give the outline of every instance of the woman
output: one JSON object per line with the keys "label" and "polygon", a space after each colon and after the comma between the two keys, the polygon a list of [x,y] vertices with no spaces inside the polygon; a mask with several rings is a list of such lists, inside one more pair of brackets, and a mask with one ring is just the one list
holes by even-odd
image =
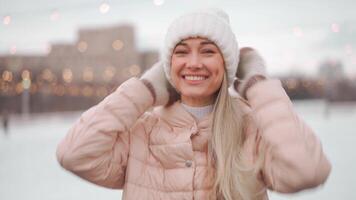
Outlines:
{"label": "woman", "polygon": [[181,16],[172,23],[167,33],[161,61],[157,63],[139,79],[132,78],[125,82],[114,92],[97,105],[85,112],[69,131],[68,135],[58,146],[57,155],[59,162],[64,168],[89,181],[105,187],[123,189],[123,199],[261,199],[268,199],[266,189],[284,193],[290,193],[317,186],[325,182],[330,172],[331,167],[322,150],[320,142],[309,127],[296,114],[289,99],[279,81],[267,77],[263,60],[253,48],[244,48],[239,51],[237,42],[229,24],[228,16],[221,10],[203,10]]}

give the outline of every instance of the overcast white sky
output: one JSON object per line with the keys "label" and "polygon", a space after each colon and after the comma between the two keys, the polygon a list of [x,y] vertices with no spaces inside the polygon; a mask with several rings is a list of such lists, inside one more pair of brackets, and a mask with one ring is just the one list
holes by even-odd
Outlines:
{"label": "overcast white sky", "polygon": [[[132,23],[136,29],[136,41],[139,49],[159,49],[162,45],[166,30],[172,20],[183,13],[194,9],[208,7],[217,7],[226,11],[230,16],[230,21],[239,42],[240,46],[252,46],[259,50],[264,57],[268,65],[268,73],[275,74],[300,73],[310,75],[316,74],[320,61],[329,58],[340,59],[343,63],[348,74],[356,74],[356,0],[335,0],[331,1],[315,0],[301,0],[297,1],[279,0],[260,1],[254,0],[244,1],[232,0],[114,0],[101,1],[97,0],[63,0],[59,1],[39,0],[0,0],[0,54],[10,54],[10,49],[16,48],[16,54],[45,54],[48,45],[55,42],[75,42],[79,28],[103,26],[110,26],[125,23]],[[106,1],[111,7],[106,14],[99,13],[99,6]],[[58,11],[58,17],[53,22],[50,18],[54,10]],[[4,25],[4,19],[7,15],[11,16],[11,21],[8,25]]]}

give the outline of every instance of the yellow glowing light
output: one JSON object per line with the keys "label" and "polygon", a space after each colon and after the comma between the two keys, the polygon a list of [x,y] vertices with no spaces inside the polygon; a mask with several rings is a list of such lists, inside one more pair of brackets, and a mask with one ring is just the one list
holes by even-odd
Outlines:
{"label": "yellow glowing light", "polygon": [[124,45],[122,41],[120,40],[115,40],[112,44],[112,48],[117,51],[118,51],[122,49]]}
{"label": "yellow glowing light", "polygon": [[87,42],[83,41],[81,41],[77,44],[77,48],[79,52],[83,53],[87,50],[88,46]]}
{"label": "yellow glowing light", "polygon": [[110,9],[110,5],[107,3],[103,3],[99,6],[99,10],[101,14],[104,14],[108,13]]}
{"label": "yellow glowing light", "polygon": [[28,70],[24,70],[21,75],[22,79],[30,79],[30,72]]}
{"label": "yellow glowing light", "polygon": [[11,82],[13,79],[13,75],[11,71],[5,70],[2,74],[2,79],[5,81]]}
{"label": "yellow glowing light", "polygon": [[89,82],[93,81],[94,77],[94,74],[92,69],[88,67],[89,68],[86,68],[84,69],[82,77],[84,81]]}
{"label": "yellow glowing light", "polygon": [[42,77],[43,79],[48,81],[51,82],[54,78],[54,76],[52,72],[50,71],[52,70],[46,69],[42,72]]}
{"label": "yellow glowing light", "polygon": [[136,76],[140,74],[141,72],[141,68],[137,65],[133,65],[129,67],[129,72],[132,76]]}
{"label": "yellow glowing light", "polygon": [[65,68],[62,73],[62,77],[65,82],[68,83],[72,82],[73,78],[73,74],[71,70],[72,69],[66,68]]}
{"label": "yellow glowing light", "polygon": [[165,1],[163,0],[153,0],[154,5],[159,6],[163,5]]}
{"label": "yellow glowing light", "polygon": [[82,91],[83,96],[89,97],[93,95],[94,92],[92,88],[88,86],[85,86]]}
{"label": "yellow glowing light", "polygon": [[103,73],[103,77],[105,81],[111,81],[114,76],[116,71],[114,67],[108,66],[110,67],[106,67]]}
{"label": "yellow glowing light", "polygon": [[5,25],[9,25],[11,22],[11,16],[7,15],[8,16],[4,16],[3,19],[3,24]]}

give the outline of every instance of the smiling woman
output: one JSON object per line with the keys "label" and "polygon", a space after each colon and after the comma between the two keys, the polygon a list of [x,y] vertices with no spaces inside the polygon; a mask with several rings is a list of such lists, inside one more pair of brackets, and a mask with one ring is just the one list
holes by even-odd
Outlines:
{"label": "smiling woman", "polygon": [[216,94],[222,83],[224,72],[224,61],[218,47],[212,42],[206,39],[200,38],[190,38],[182,41],[183,42],[178,43],[173,52],[171,68],[171,75],[173,84],[180,93],[182,102],[191,106],[203,106],[213,104],[215,100]]}
{"label": "smiling woman", "polygon": [[265,65],[261,56],[252,48],[243,48],[239,50],[237,41],[229,23],[229,16],[221,10],[209,9],[186,14],[173,21],[167,32],[161,60],[144,73],[142,77],[129,79],[97,105],[82,114],[57,149],[57,158],[64,168],[85,179],[99,185],[110,188],[123,189],[123,199],[192,199],[206,200],[267,199],[267,189],[285,193],[290,193],[317,186],[325,182],[331,170],[331,165],[323,152],[321,143],[312,130],[296,113],[279,80],[269,78],[266,74]]}

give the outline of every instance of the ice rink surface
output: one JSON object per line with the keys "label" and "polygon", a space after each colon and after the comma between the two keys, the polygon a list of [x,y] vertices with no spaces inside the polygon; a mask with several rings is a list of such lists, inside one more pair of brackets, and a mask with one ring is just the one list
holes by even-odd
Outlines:
{"label": "ice rink surface", "polygon": [[[18,200],[22,199],[33,200],[75,200],[79,199],[92,200],[102,199],[107,200],[121,200],[121,191],[102,188],[82,180],[61,168],[56,161],[55,152],[57,144],[64,136],[71,125],[79,116],[81,112],[70,112],[66,113],[56,113],[32,115],[25,118],[17,116],[11,116],[9,133],[5,134],[3,129],[0,130],[0,200]],[[323,101],[297,101],[293,103],[297,111],[302,117],[315,131],[321,140],[325,151],[333,166],[332,172],[326,184],[318,188],[291,195],[283,195],[270,192],[270,200],[309,200],[322,199],[326,200],[343,199],[356,199],[356,194],[354,190],[356,183],[356,150],[356,103],[337,104],[329,106]]]}

